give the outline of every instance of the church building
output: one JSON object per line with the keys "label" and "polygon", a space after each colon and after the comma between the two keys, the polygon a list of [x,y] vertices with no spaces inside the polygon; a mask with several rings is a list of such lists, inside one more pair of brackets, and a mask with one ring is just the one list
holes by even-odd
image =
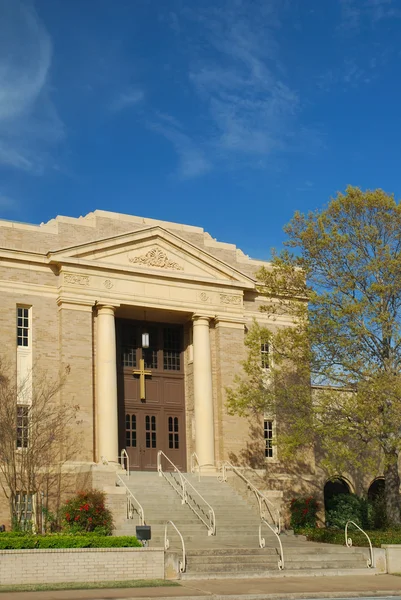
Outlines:
{"label": "church building", "polygon": [[[265,263],[250,258],[233,244],[216,241],[200,227],[190,226],[98,210],[81,218],[59,217],[38,226],[0,220],[0,322],[2,357],[15,366],[16,379],[35,385],[35,369],[55,377],[68,366],[69,374],[60,392],[63,402],[79,406],[81,438],[80,448],[71,468],[90,471],[97,464],[116,462],[124,449],[128,453],[130,470],[156,470],[157,452],[161,449],[180,470],[188,471],[195,460],[205,469],[214,469],[224,460],[238,461],[254,441],[255,430],[246,419],[228,415],[225,406],[225,388],[231,385],[245,355],[244,336],[254,317],[262,324],[267,318],[259,310],[261,300],[256,287],[255,272]],[[259,425],[259,440],[266,462],[278,462],[273,442],[275,422],[270,416]]]}

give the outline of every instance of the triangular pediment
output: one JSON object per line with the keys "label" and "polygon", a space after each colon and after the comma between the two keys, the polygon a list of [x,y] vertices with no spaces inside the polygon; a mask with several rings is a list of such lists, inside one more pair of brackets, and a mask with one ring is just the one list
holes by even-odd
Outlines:
{"label": "triangular pediment", "polygon": [[185,240],[179,236],[157,226],[88,243],[48,253],[51,262],[83,265],[120,271],[155,272],[155,275],[182,278],[196,278],[229,282],[240,284],[245,288],[254,288],[253,280],[230,265]]}

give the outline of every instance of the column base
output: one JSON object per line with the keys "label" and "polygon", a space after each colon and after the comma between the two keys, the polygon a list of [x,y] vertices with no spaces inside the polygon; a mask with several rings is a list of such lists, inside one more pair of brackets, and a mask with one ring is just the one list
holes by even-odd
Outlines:
{"label": "column base", "polygon": [[214,475],[218,476],[219,472],[215,466],[211,465],[202,465],[201,468],[201,476],[204,475],[212,476]]}

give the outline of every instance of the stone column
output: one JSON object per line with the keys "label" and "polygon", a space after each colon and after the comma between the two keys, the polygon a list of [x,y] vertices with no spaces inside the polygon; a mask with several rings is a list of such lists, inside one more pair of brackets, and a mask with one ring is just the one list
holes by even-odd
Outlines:
{"label": "stone column", "polygon": [[193,369],[194,391],[195,423],[195,434],[196,450],[201,466],[214,466],[215,462],[214,441],[214,422],[213,407],[211,353],[209,331],[209,317],[195,315],[193,318]]}
{"label": "stone column", "polygon": [[98,461],[103,457],[112,462],[117,462],[118,456],[118,442],[117,389],[116,343],[114,307],[108,305],[98,306],[97,321],[96,370],[97,394],[97,420],[98,430],[97,434],[98,446]]}

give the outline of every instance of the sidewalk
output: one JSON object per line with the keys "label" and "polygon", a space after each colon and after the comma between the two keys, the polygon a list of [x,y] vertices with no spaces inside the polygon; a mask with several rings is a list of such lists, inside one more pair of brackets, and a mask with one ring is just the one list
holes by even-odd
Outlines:
{"label": "sidewalk", "polygon": [[297,577],[262,579],[231,579],[188,581],[181,582],[181,587],[167,587],[120,589],[77,590],[46,592],[26,592],[4,593],[0,594],[0,600],[144,600],[180,598],[184,600],[198,600],[202,599],[219,600],[224,596],[224,600],[270,600],[282,598],[286,600],[309,598],[337,598],[365,596],[401,596],[401,577],[390,575],[366,576],[345,576]]}

